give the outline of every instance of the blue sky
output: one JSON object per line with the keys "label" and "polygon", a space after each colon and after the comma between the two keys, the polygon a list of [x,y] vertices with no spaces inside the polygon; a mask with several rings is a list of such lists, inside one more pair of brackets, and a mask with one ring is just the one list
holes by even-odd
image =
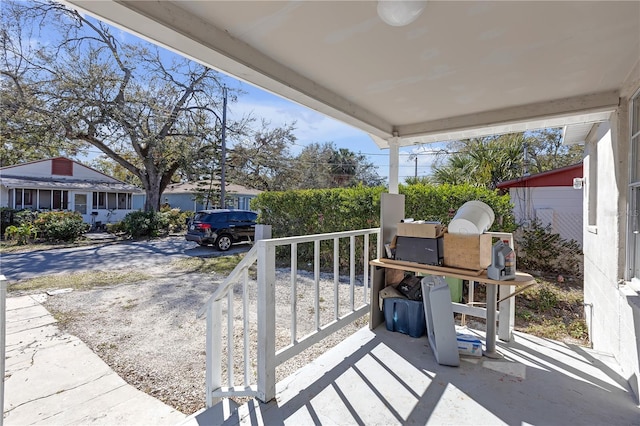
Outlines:
{"label": "blue sky", "polygon": [[[366,133],[313,110],[230,77],[228,77],[228,83],[230,87],[239,87],[248,94],[239,97],[238,102],[229,106],[229,115],[238,117],[250,113],[258,119],[263,118],[274,127],[278,127],[296,122],[295,134],[297,138],[296,146],[291,147],[292,154],[298,154],[303,147],[315,142],[321,143],[332,142],[339,148],[347,148],[354,152],[359,152],[367,156],[368,160],[378,168],[378,174],[387,178],[389,165],[388,150],[380,150]],[[400,166],[400,179],[401,183],[406,176],[415,176],[415,161],[409,159],[410,153],[418,153],[418,176],[425,176],[431,172],[431,164],[436,157],[428,153],[435,148],[428,146],[401,149]]]}

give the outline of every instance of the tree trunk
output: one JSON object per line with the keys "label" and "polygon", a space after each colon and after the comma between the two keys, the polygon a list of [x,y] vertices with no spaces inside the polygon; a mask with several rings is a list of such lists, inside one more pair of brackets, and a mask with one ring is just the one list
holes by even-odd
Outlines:
{"label": "tree trunk", "polygon": [[144,210],[146,212],[152,212],[160,210],[161,196],[164,188],[162,188],[162,176],[150,171],[151,167],[147,167],[147,172],[142,181],[146,194],[146,198]]}

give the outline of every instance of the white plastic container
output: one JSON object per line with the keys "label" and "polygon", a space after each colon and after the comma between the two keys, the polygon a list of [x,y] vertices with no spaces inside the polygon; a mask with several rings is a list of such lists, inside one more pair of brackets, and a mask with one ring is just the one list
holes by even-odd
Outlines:
{"label": "white plastic container", "polygon": [[489,229],[495,220],[495,216],[493,210],[486,204],[480,201],[475,200],[467,202],[460,207],[448,226],[448,232],[452,234],[471,235],[480,235]]}
{"label": "white plastic container", "polygon": [[425,315],[427,335],[430,346],[438,363],[442,365],[455,366],[459,366],[460,362],[450,291],[444,277],[430,275],[423,278],[421,282]]}

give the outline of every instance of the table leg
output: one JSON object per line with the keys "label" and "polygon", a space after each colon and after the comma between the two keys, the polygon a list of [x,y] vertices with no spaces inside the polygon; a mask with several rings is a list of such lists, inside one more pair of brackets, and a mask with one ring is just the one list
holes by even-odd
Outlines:
{"label": "table leg", "polygon": [[491,358],[500,358],[500,355],[496,351],[496,323],[497,301],[497,285],[486,284],[486,308],[487,312],[486,321],[486,348],[484,355]]}

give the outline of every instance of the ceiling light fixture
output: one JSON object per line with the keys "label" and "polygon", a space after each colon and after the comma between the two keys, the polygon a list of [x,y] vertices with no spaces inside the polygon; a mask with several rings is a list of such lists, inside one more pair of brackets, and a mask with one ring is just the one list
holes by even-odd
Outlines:
{"label": "ceiling light fixture", "polygon": [[409,24],[419,17],[425,7],[427,1],[421,0],[379,0],[377,6],[377,12],[380,18],[387,24],[393,26],[404,26]]}

